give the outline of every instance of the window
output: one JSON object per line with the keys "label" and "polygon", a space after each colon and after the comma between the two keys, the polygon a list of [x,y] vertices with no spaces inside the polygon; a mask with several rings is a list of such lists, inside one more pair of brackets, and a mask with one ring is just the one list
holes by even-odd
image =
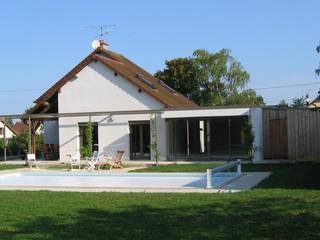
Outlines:
{"label": "window", "polygon": [[140,80],[140,81],[144,83],[153,89],[156,89],[156,85],[153,83],[152,83],[148,80],[141,74],[136,74],[136,78]]}
{"label": "window", "polygon": [[3,128],[0,128],[0,135],[3,135]]}
{"label": "window", "polygon": [[169,86],[164,82],[161,80],[159,80],[160,85],[167,89],[172,93],[175,94],[177,93],[176,90],[175,90]]}

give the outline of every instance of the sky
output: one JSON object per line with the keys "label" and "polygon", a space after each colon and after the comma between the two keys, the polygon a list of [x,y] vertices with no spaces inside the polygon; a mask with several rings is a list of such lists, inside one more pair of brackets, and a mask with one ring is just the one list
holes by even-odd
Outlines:
{"label": "sky", "polygon": [[[92,51],[91,43],[99,31],[88,26],[111,24],[117,26],[110,28],[111,34],[106,36],[112,50],[121,53],[151,73],[164,68],[166,59],[191,56],[195,49],[206,49],[213,53],[223,48],[231,49],[233,55],[250,74],[249,87],[256,89],[264,98],[266,104],[277,104],[282,98],[291,103],[292,98],[309,94],[311,100],[316,97],[320,84],[320,78],[315,76],[315,69],[320,61],[320,55],[314,50],[320,41],[319,23],[320,19],[320,1],[316,0],[301,1],[287,0],[230,0],[220,1],[210,0],[186,1],[178,0],[144,1],[134,0],[82,1],[42,0],[18,1],[13,0],[0,2],[0,114],[14,114],[23,113],[26,108],[32,106],[34,100],[69,71]],[[259,88],[319,82],[312,85],[272,89],[261,89]]]}

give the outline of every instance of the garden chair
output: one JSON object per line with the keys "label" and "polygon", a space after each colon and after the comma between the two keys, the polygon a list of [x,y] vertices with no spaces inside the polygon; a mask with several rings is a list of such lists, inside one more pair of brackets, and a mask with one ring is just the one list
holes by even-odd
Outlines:
{"label": "garden chair", "polygon": [[94,155],[90,158],[87,157],[86,159],[87,161],[87,169],[90,171],[94,170],[98,167],[97,166],[99,167],[99,153],[98,151],[94,151],[93,154]]}
{"label": "garden chair", "polygon": [[122,162],[123,160],[125,151],[117,151],[117,153],[112,159],[108,160],[107,159],[107,164],[110,165],[110,169],[108,170],[110,170],[114,167],[119,168],[123,168],[123,162]]}
{"label": "garden chair", "polygon": [[80,171],[81,167],[81,160],[80,153],[78,153],[74,155],[71,155],[70,170],[73,170],[73,166],[78,166]]}
{"label": "garden chair", "polygon": [[31,169],[33,167],[38,168],[38,163],[37,163],[35,154],[27,154],[27,163]]}

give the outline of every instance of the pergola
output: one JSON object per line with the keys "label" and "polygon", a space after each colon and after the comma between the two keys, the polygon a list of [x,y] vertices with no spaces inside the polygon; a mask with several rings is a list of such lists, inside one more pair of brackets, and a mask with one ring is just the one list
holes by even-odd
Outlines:
{"label": "pergola", "polygon": [[[28,126],[28,136],[29,134],[28,143],[28,153],[35,153],[35,133],[41,122],[46,121],[50,121],[57,120],[64,117],[82,117],[84,116],[89,118],[89,121],[91,121],[91,117],[96,116],[108,116],[123,115],[152,114],[158,114],[169,109],[159,109],[157,110],[131,110],[123,111],[89,112],[67,113],[53,113],[31,114],[22,114],[4,115],[0,115],[0,119],[20,119],[25,122]],[[8,160],[7,159],[6,152],[6,135],[4,134],[5,151],[4,152],[4,161]]]}

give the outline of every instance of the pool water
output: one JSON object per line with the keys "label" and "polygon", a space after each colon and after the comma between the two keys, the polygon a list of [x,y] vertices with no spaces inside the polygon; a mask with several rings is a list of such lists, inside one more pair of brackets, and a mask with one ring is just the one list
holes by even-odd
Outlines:
{"label": "pool water", "polygon": [[[36,172],[30,171],[31,172],[26,172],[6,174],[0,174],[0,187],[54,187],[89,188],[206,188],[206,173],[114,173],[78,172],[56,173],[41,172],[41,171]],[[239,175],[236,173],[217,173],[213,175],[213,184],[214,188],[219,188]]]}

